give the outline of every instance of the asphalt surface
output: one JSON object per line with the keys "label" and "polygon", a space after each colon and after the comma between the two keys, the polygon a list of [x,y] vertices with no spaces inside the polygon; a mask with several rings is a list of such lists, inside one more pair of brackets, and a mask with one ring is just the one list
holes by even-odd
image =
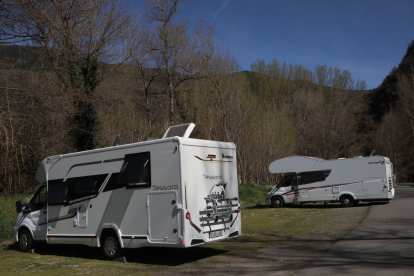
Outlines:
{"label": "asphalt surface", "polygon": [[332,274],[339,275],[343,274],[366,275],[414,275],[414,185],[401,185],[397,187],[396,196],[390,203],[383,205],[373,205],[364,221],[346,236],[328,248],[319,252],[318,256],[312,260],[304,258],[300,264],[298,269],[291,271],[296,275],[321,275]]}

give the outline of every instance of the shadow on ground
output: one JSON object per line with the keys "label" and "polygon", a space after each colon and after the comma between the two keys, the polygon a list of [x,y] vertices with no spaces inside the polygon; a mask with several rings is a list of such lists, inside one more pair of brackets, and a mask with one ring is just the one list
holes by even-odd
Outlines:
{"label": "shadow on ground", "polygon": [[[149,264],[165,266],[176,266],[211,257],[217,255],[223,254],[229,252],[226,250],[222,250],[204,247],[178,248],[169,248],[147,247],[142,248],[132,249],[126,249],[123,251],[125,258],[126,262],[133,263]],[[50,255],[79,258],[88,259],[105,260],[99,248],[90,247],[81,245],[50,245],[41,243],[35,245],[34,253],[42,255]],[[5,250],[18,250],[16,245],[12,244]],[[119,258],[118,261],[123,261],[124,258]]]}
{"label": "shadow on ground", "polygon": [[[310,209],[325,209],[330,208],[328,209],[339,208],[344,208],[338,203],[330,203],[326,204],[316,203],[304,203],[306,204],[292,205],[286,205],[282,208],[289,208]],[[383,205],[389,203],[388,201],[378,201],[374,202],[361,202],[357,205],[351,208],[353,208],[364,207],[378,205]],[[273,208],[272,206],[264,204],[257,204],[255,205],[246,207],[246,209],[260,209]]]}

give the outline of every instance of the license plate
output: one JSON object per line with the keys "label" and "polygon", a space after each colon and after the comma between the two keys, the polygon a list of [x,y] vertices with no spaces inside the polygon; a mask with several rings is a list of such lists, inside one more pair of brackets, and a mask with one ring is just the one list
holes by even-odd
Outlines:
{"label": "license plate", "polygon": [[223,231],[214,231],[209,233],[209,237],[210,239],[220,237],[223,235]]}

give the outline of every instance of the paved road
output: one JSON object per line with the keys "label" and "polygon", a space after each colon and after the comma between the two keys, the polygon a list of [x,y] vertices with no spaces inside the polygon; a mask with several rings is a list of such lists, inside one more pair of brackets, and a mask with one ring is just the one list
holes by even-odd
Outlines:
{"label": "paved road", "polygon": [[326,250],[321,251],[318,257],[312,260],[303,260],[303,263],[298,263],[299,268],[293,271],[296,274],[301,275],[305,274],[310,275],[325,274],[388,275],[414,275],[414,186],[398,186],[396,198],[386,205],[375,205],[371,207],[369,213],[363,222],[344,238],[340,240]]}

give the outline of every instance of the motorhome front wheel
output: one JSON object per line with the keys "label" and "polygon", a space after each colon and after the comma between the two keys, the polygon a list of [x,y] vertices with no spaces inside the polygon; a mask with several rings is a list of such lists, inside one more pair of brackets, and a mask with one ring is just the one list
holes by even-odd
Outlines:
{"label": "motorhome front wheel", "polygon": [[271,202],[273,207],[278,208],[280,208],[284,206],[284,203],[283,198],[282,198],[278,196],[274,196],[276,197],[272,197]]}
{"label": "motorhome front wheel", "polygon": [[22,228],[23,229],[19,230],[18,237],[18,245],[20,250],[22,251],[26,251],[32,248],[33,240],[29,230]]}

